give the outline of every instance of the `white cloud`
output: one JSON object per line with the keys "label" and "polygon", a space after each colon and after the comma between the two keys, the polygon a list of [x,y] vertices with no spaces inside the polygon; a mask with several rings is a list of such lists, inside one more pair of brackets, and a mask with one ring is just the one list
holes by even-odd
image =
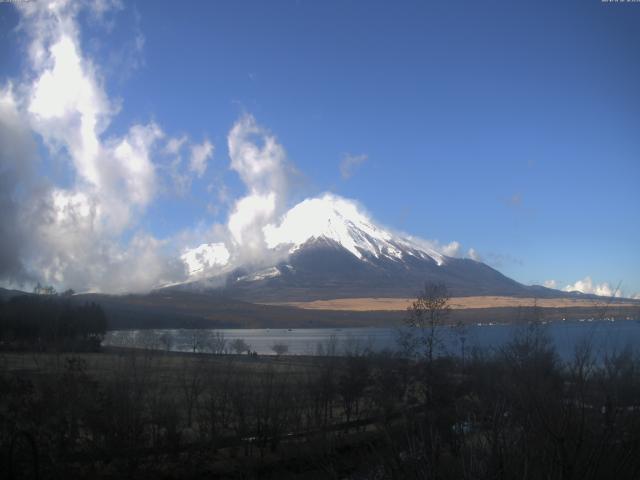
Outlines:
{"label": "white cloud", "polygon": [[99,19],[103,17],[106,13],[113,10],[117,10],[122,8],[122,4],[121,0],[93,0],[87,2],[90,8],[91,13]]}
{"label": "white cloud", "polygon": [[237,172],[247,189],[246,195],[235,202],[228,220],[228,228],[239,255],[253,261],[258,260],[265,252],[266,248],[262,227],[274,221],[281,212],[285,204],[291,170],[287,162],[285,150],[271,133],[257,124],[253,116],[244,114],[233,127],[228,136],[228,146],[231,163],[230,168]]}
{"label": "white cloud", "polygon": [[564,291],[570,292],[575,291],[581,292],[587,294],[593,294],[601,296],[614,297],[623,297],[622,293],[620,289],[612,288],[611,285],[605,282],[598,284],[593,282],[589,275],[581,280],[574,282],[576,283],[565,286]]}
{"label": "white cloud", "polygon": [[543,283],[544,286],[548,288],[555,289],[558,287],[556,280],[550,279],[552,280],[545,280]]}
{"label": "white cloud", "polygon": [[233,210],[229,218],[228,227],[234,241],[239,245],[244,247],[248,247],[253,250],[260,250],[263,244],[263,237],[254,233],[256,225],[267,225],[274,216],[276,208],[275,200],[276,196],[274,192],[262,195],[255,193],[244,197],[237,201]]}
{"label": "white cloud", "polygon": [[[169,176],[178,195],[183,196],[190,191],[194,176],[202,177],[206,171],[208,162],[213,156],[215,148],[211,142],[206,139],[200,144],[192,143],[186,135],[169,138],[165,144],[161,151],[164,155],[172,157],[171,163],[164,167],[168,170]],[[188,148],[189,152],[189,161],[187,165],[183,165],[182,153],[184,148]]]}
{"label": "white cloud", "polygon": [[288,181],[288,177],[285,151],[274,136],[264,128],[256,123],[255,118],[251,115],[245,113],[232,128],[228,136],[228,147],[231,161],[230,168],[238,173],[250,193],[285,192]]}
{"label": "white cloud", "polygon": [[23,256],[28,246],[29,230],[22,217],[20,207],[28,198],[28,194],[34,186],[31,181],[37,157],[36,152],[36,144],[27,126],[23,117],[20,113],[14,97],[12,85],[0,90],[0,210],[2,218],[0,222],[0,279],[4,277],[18,282],[27,279],[28,275],[23,260]]}
{"label": "white cloud", "polygon": [[[182,257],[188,269],[198,275],[219,273],[222,267],[265,263],[275,258],[275,254],[269,251],[264,239],[263,227],[275,221],[285,207],[291,175],[293,170],[287,162],[285,150],[278,142],[275,136],[258,124],[253,116],[245,114],[233,125],[227,137],[231,169],[237,173],[246,187],[246,193],[233,201],[227,187],[219,182],[211,183],[207,188],[208,193],[215,194],[218,204],[208,203],[207,210],[214,215],[218,215],[218,205],[229,205],[230,211],[226,225],[217,225],[212,230],[196,236],[191,244],[200,246],[184,249]],[[204,255],[202,251],[205,245],[222,245],[228,254],[224,263],[199,261]],[[200,147],[203,156],[213,154],[213,148],[206,140]]]}
{"label": "white cloud", "polygon": [[[137,206],[146,206],[153,196],[155,189],[155,169],[150,157],[150,151],[163,133],[156,124],[133,125],[124,136],[103,139],[102,135],[117,110],[109,100],[93,62],[82,55],[76,18],[80,4],[61,1],[24,9],[23,25],[33,39],[30,47],[34,80],[26,89],[27,110],[31,127],[41,135],[51,149],[66,151],[78,177],[75,189],[81,189],[103,203],[103,213],[108,217],[110,200],[119,199]],[[110,2],[87,3],[92,10],[100,15],[117,4]],[[117,209],[121,213],[121,205]]]}
{"label": "white cloud", "polygon": [[637,293],[631,296],[632,299],[640,300],[640,292],[638,293]]}
{"label": "white cloud", "polygon": [[469,248],[467,253],[467,257],[471,259],[479,262],[483,260],[482,259],[478,252],[473,248]]}
{"label": "white cloud", "polygon": [[339,168],[342,178],[346,180],[350,178],[355,172],[357,168],[368,160],[368,156],[365,154],[360,154],[356,155],[350,154],[345,154],[341,161]]}
{"label": "white cloud", "polygon": [[452,257],[458,257],[460,253],[461,246],[459,242],[455,241],[453,241],[448,244],[444,245],[440,248],[441,253],[447,256]]}
{"label": "white cloud", "polygon": [[183,146],[187,141],[188,139],[186,135],[182,135],[181,137],[172,137],[167,140],[163,150],[164,153],[170,155],[174,155],[172,156],[178,155]]}
{"label": "white cloud", "polygon": [[406,239],[428,252],[433,252],[437,254],[455,258],[460,257],[462,246],[458,241],[452,241],[447,244],[443,244],[436,240],[430,240],[414,236],[400,231],[396,231],[392,229],[388,229],[395,234]]}
{"label": "white cloud", "polygon": [[214,150],[214,145],[208,141],[210,140],[206,140],[201,144],[196,144],[191,146],[191,154],[189,167],[192,172],[196,173],[198,177],[202,177],[206,171],[207,165],[207,161],[213,156]]}
{"label": "white cloud", "polygon": [[210,243],[208,244],[202,244],[195,248],[189,249],[185,249],[181,257],[182,261],[188,266],[188,271],[189,275],[201,275],[209,272],[217,267],[223,267],[229,263],[230,255],[224,243]]}
{"label": "white cloud", "polygon": [[110,116],[110,106],[101,89],[97,86],[95,77],[89,65],[82,62],[75,40],[70,33],[63,33],[49,49],[51,66],[38,70],[39,76],[31,88],[28,110],[35,130],[54,148],[66,148],[75,166],[77,173],[88,183],[101,187],[101,178],[98,163],[100,148],[98,136]]}
{"label": "white cloud", "polygon": [[[156,141],[164,135],[156,124],[134,125],[124,138],[114,139],[111,143],[110,148],[106,148],[104,152],[107,157],[102,159],[102,164],[106,166],[107,162],[115,160],[104,176],[114,175],[116,177],[110,181],[121,183],[124,179],[125,190],[128,200],[137,205],[146,206],[154,196],[156,187],[155,176],[155,167],[151,159],[151,150],[154,146]],[[111,190],[118,190],[118,188],[110,185]]]}
{"label": "white cloud", "polygon": [[[2,91],[0,106],[0,139],[11,138],[9,142],[2,141],[0,153],[3,169],[14,180],[2,196],[3,216],[18,225],[11,235],[1,231],[2,251],[17,255],[13,265],[0,260],[0,279],[14,284],[34,278],[63,287],[116,292],[149,289],[158,283],[184,274],[182,263],[169,260],[166,243],[136,229],[137,220],[157,194],[157,175],[153,157],[163,130],[155,123],[133,125],[121,136],[108,136],[104,133],[120,106],[108,98],[98,67],[82,50],[77,18],[81,10],[87,10],[96,19],[102,18],[107,11],[120,6],[117,1],[75,2],[61,0],[54,2],[21,2],[17,4],[21,17],[20,29],[28,38],[28,68],[18,89],[8,85]],[[30,132],[39,135],[52,155],[67,160],[74,175],[72,183],[64,188],[51,185],[24,167],[35,154]],[[124,241],[121,234],[132,231],[131,240]]]}

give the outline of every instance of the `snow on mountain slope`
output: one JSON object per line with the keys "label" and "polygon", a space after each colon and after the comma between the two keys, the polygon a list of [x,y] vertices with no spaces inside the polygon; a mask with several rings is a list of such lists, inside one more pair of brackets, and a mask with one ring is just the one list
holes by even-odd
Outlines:
{"label": "snow on mountain slope", "polygon": [[181,257],[190,281],[204,282],[216,278],[219,284],[221,278],[233,271],[240,272],[235,281],[244,282],[259,282],[280,276],[281,263],[291,256],[307,251],[307,247],[325,245],[341,247],[346,255],[353,255],[353,260],[365,265],[382,264],[387,261],[403,269],[410,268],[408,263],[425,261],[436,266],[441,266],[452,260],[434,249],[427,243],[397,235],[373,223],[372,219],[353,201],[329,193],[318,197],[304,200],[289,210],[276,222],[263,226],[264,251],[250,250],[251,255],[246,255],[246,246],[236,244],[230,235],[226,243],[204,243],[194,248],[183,250]]}
{"label": "snow on mountain slope", "polygon": [[281,275],[280,270],[276,267],[271,267],[266,269],[261,270],[248,275],[245,275],[238,277],[237,281],[258,281],[277,277]]}
{"label": "snow on mountain slope", "polygon": [[395,236],[388,231],[373,224],[369,217],[360,211],[354,202],[330,194],[326,194],[320,197],[304,200],[286,213],[279,225],[267,225],[263,230],[266,243],[270,249],[280,249],[287,248],[289,253],[294,253],[310,240],[327,239],[335,242],[361,260],[367,260],[368,255],[376,258],[385,257],[401,261],[405,256],[410,255],[422,258],[430,257],[440,265],[445,261],[443,255],[430,248],[422,246],[408,239]]}

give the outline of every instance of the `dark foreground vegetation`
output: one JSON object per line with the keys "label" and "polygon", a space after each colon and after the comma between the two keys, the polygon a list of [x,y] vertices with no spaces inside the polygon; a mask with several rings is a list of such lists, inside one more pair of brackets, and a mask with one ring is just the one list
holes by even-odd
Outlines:
{"label": "dark foreground vegetation", "polygon": [[405,329],[399,331],[397,352],[376,353],[355,341],[339,346],[334,338],[318,345],[315,357],[286,356],[286,344],[272,346],[277,356],[260,358],[238,339],[226,347],[223,335],[206,335],[194,329],[193,352],[208,351],[212,354],[171,353],[170,344],[151,332],[143,338],[156,349],[116,349],[97,351],[106,325],[102,310],[94,305],[74,305],[59,296],[23,297],[0,304],[0,478],[105,479],[136,478],[183,478],[498,479],[640,479],[640,357],[630,349],[601,358],[587,342],[577,349],[573,361],[561,362],[540,322],[527,324],[504,348],[465,353],[465,326],[457,326],[461,355],[444,356],[438,327],[446,321],[449,311],[446,288],[429,284],[407,312]]}
{"label": "dark foreground vegetation", "polygon": [[640,478],[640,360],[626,350],[597,363],[588,345],[578,350],[573,361],[561,364],[542,328],[533,324],[500,351],[468,353],[465,359],[423,356],[411,359],[393,354],[374,354],[353,344],[346,357],[335,356],[335,343],[325,343],[316,357],[257,358],[247,355],[180,354],[158,351],[126,350],[76,354],[0,352],[0,478],[203,478],[506,479],[517,478],[540,479]]}

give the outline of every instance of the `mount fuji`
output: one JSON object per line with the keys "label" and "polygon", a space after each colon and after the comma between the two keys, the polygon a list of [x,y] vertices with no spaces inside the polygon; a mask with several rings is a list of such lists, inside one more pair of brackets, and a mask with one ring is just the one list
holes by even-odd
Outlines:
{"label": "mount fuji", "polygon": [[[191,291],[216,290],[238,299],[254,302],[304,301],[364,297],[412,297],[427,282],[445,283],[452,296],[500,295],[508,296],[565,297],[568,293],[537,286],[526,286],[507,277],[484,263],[470,259],[447,256],[425,241],[394,233],[377,225],[352,201],[330,194],[326,194],[320,197],[304,200],[285,213],[278,223],[268,224],[261,229],[270,262],[234,265],[233,256],[223,243],[205,244],[185,253],[182,257],[194,277],[191,281],[170,288]],[[218,272],[212,275],[202,275],[213,268]]]}

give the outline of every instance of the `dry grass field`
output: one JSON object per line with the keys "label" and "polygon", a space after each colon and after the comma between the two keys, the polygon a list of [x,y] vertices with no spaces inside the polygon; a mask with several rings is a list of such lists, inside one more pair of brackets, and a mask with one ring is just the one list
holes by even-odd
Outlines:
{"label": "dry grass field", "polygon": [[[450,302],[451,308],[455,310],[501,308],[533,307],[537,306],[543,308],[599,308],[607,305],[608,299],[601,300],[564,298],[552,299],[519,298],[515,297],[490,296],[472,296],[468,297],[453,297]],[[291,306],[303,309],[316,310],[359,311],[404,311],[414,299],[410,298],[345,298],[343,299],[320,300],[304,302],[273,303],[269,305]],[[615,300],[615,307],[638,307],[638,302]]]}

